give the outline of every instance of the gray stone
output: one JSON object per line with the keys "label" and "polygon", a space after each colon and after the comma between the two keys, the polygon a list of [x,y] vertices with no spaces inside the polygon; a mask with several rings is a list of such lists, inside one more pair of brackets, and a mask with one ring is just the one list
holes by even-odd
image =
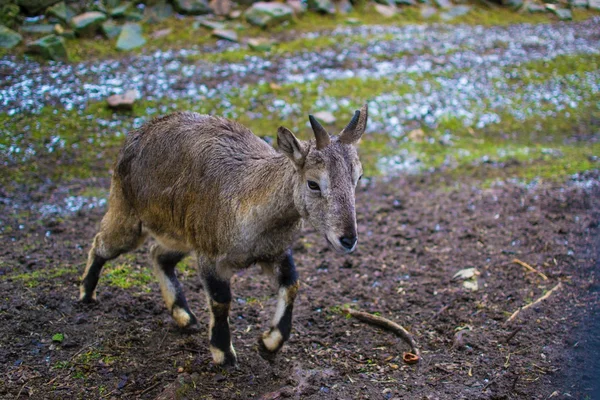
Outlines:
{"label": "gray stone", "polygon": [[16,4],[21,7],[21,9],[25,11],[26,14],[31,15],[39,15],[43,13],[48,7],[53,5],[59,2],[61,0],[16,0]]}
{"label": "gray stone", "polygon": [[357,25],[361,24],[361,23],[360,19],[354,18],[348,18],[345,20],[345,24],[350,25]]}
{"label": "gray stone", "polygon": [[337,4],[337,11],[341,14],[349,14],[353,9],[352,5],[349,0],[339,0]]}
{"label": "gray stone", "polygon": [[288,5],[293,9],[294,13],[296,16],[300,16],[307,12],[307,8],[306,3],[300,0],[287,0],[286,3]]}
{"label": "gray stone", "polygon": [[569,0],[569,6],[572,8],[587,8],[589,3],[588,0]]}
{"label": "gray stone", "polygon": [[435,15],[437,14],[437,9],[433,7],[429,6],[424,6],[422,7],[421,8],[421,17],[425,19],[427,19],[431,18]]}
{"label": "gray stone", "polygon": [[439,7],[444,9],[448,9],[453,7],[453,4],[448,0],[434,0],[434,3]]}
{"label": "gray stone", "polygon": [[588,5],[589,9],[593,10],[600,11],[600,0],[589,0],[589,4]]}
{"label": "gray stone", "polygon": [[544,13],[547,11],[545,6],[534,3],[529,3],[527,6],[527,11],[530,13]]}
{"label": "gray stone", "polygon": [[471,9],[471,7],[466,5],[460,5],[451,8],[445,11],[440,14],[440,18],[445,21],[448,21],[453,19],[457,17],[465,15],[469,13]]}
{"label": "gray stone", "polygon": [[22,31],[20,32],[31,33],[50,34],[54,32],[54,29],[55,25],[53,24],[36,24],[32,25],[23,25],[20,30]]}
{"label": "gray stone", "polygon": [[245,12],[245,17],[246,21],[253,25],[255,25],[263,28],[267,28],[293,19],[294,11],[289,5],[280,3],[257,2]]}
{"label": "gray stone", "polygon": [[514,10],[520,9],[523,5],[524,4],[523,0],[502,0],[502,5],[503,5]]}
{"label": "gray stone", "polygon": [[54,35],[50,35],[42,38],[38,40],[28,44],[26,51],[42,55],[45,58],[51,60],[68,60],[68,56],[65,44],[64,38]]}
{"label": "gray stone", "polygon": [[128,2],[126,2],[115,7],[110,10],[110,16],[114,18],[117,18],[124,17],[126,13],[131,9],[132,4]]}
{"label": "gray stone", "polygon": [[229,13],[228,18],[233,19],[239,19],[242,15],[243,14],[241,10],[233,10]]}
{"label": "gray stone", "polygon": [[117,50],[125,51],[140,47],[144,45],[147,42],[142,33],[142,28],[139,24],[135,23],[126,23],[122,28],[122,29],[117,40],[116,47]]}
{"label": "gray stone", "polygon": [[100,12],[96,11],[90,11],[73,17],[71,21],[71,25],[75,32],[79,36],[92,36],[98,31],[102,24],[107,19],[106,15]]}
{"label": "gray stone", "polygon": [[176,11],[182,14],[189,15],[201,15],[213,13],[207,1],[205,0],[173,0],[173,4]]}
{"label": "gray stone", "polygon": [[112,95],[107,98],[107,104],[110,109],[122,111],[132,111],[135,101],[141,96],[137,90],[127,90],[124,94],[120,94]]}
{"label": "gray stone", "polygon": [[108,11],[104,2],[99,0],[95,0],[92,4],[88,6],[87,11],[95,11],[100,12],[104,14],[108,14]]}
{"label": "gray stone", "polygon": [[65,23],[67,23],[75,16],[75,12],[63,1],[63,2],[58,3],[47,9],[46,15],[54,17]]}
{"label": "gray stone", "polygon": [[375,4],[374,7],[377,12],[381,15],[386,18],[390,18],[395,16],[396,15],[398,11],[396,7],[397,6],[391,6],[379,4]]}
{"label": "gray stone", "polygon": [[14,47],[20,43],[23,37],[18,33],[3,25],[0,25],[0,48],[5,48],[9,49]]}
{"label": "gray stone", "polygon": [[222,29],[216,29],[212,31],[212,36],[233,42],[238,42],[238,36],[236,32],[232,30]]}
{"label": "gray stone", "polygon": [[570,9],[562,8],[558,8],[553,11],[555,15],[557,15],[560,20],[572,20],[572,12]]}
{"label": "gray stone", "polygon": [[335,117],[331,112],[327,111],[320,111],[314,114],[315,118],[324,124],[328,125],[332,125],[336,122],[336,118]]}
{"label": "gray stone", "polygon": [[206,19],[202,18],[200,20],[200,17],[197,21],[199,26],[203,27],[210,30],[221,30],[226,29],[226,25],[223,23],[216,21]]}
{"label": "gray stone", "polygon": [[151,38],[154,39],[158,39],[169,35],[172,31],[172,29],[170,28],[165,28],[167,29],[162,29],[154,32],[151,34]]}
{"label": "gray stone", "polygon": [[222,16],[226,16],[230,14],[232,7],[231,0],[211,0],[209,4],[210,7],[213,11],[215,15]]}
{"label": "gray stone", "polygon": [[335,6],[332,0],[307,0],[307,4],[309,9],[323,14],[335,14],[336,10]]}
{"label": "gray stone", "polygon": [[111,39],[117,37],[120,33],[122,28],[113,21],[109,20],[104,22],[101,27],[101,30],[103,34],[106,38]]}
{"label": "gray stone", "polygon": [[145,14],[146,18],[150,23],[162,21],[172,16],[174,11],[173,6],[169,3],[162,2],[150,7],[145,8]]}
{"label": "gray stone", "polygon": [[270,51],[272,47],[273,42],[271,40],[264,38],[252,38],[247,41],[248,46],[251,50],[258,51]]}

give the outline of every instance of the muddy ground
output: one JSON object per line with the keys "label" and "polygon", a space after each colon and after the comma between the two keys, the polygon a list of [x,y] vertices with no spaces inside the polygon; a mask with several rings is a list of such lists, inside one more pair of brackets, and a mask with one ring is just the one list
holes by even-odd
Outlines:
{"label": "muddy ground", "polygon": [[[99,284],[99,305],[84,306],[77,303],[78,278],[104,208],[99,207],[66,217],[41,219],[32,212],[19,222],[3,213],[3,224],[13,225],[13,232],[3,234],[0,260],[0,399],[128,398],[300,399],[500,399],[595,398],[594,337],[590,330],[597,325],[599,297],[598,267],[600,203],[598,173],[589,173],[564,183],[527,186],[506,184],[486,189],[477,188],[464,179],[460,182],[443,181],[431,175],[367,182],[357,192],[360,245],[354,255],[338,256],[309,228],[294,248],[302,284],[296,305],[293,334],[272,366],[257,355],[256,338],[268,324],[275,307],[275,287],[254,267],[234,277],[231,321],[239,368],[225,371],[212,365],[204,325],[197,333],[179,332],[166,312],[155,280],[125,288],[110,282],[105,273]],[[397,321],[413,334],[423,354],[419,365],[404,365],[401,354],[409,348],[395,335],[345,316],[341,308],[349,306]],[[181,275],[190,304],[201,321],[208,321],[201,285],[195,275],[182,266]],[[137,272],[149,275],[147,245],[126,259]],[[476,267],[478,290],[470,290],[452,276],[461,269]],[[504,323],[514,311],[540,297],[559,283],[563,285],[546,300],[520,314],[511,324]],[[548,279],[513,262],[515,258],[534,266]],[[45,195],[57,202],[61,194]],[[108,180],[94,183],[107,187]]]}

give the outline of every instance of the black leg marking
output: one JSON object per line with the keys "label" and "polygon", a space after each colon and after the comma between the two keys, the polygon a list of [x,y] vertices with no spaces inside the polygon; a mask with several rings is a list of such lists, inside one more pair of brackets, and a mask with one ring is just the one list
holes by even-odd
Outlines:
{"label": "black leg marking", "polygon": [[259,351],[261,356],[269,361],[274,360],[276,354],[290,337],[292,325],[293,306],[299,286],[298,277],[292,256],[291,251],[286,254],[286,255],[280,266],[278,279],[279,285],[279,289],[277,307],[270,329],[263,334],[259,341]]}
{"label": "black leg marking", "polygon": [[81,283],[81,288],[80,301],[84,303],[90,303],[95,301],[95,292],[101,272],[103,266],[108,260],[104,258],[94,254],[92,264],[87,269]]}
{"label": "black leg marking", "polygon": [[210,273],[204,276],[204,285],[207,295],[210,312],[209,336],[210,348],[214,362],[219,365],[232,366],[236,364],[236,355],[231,342],[231,336],[229,324],[229,313],[231,298],[232,299],[229,281],[221,279],[214,274]]}

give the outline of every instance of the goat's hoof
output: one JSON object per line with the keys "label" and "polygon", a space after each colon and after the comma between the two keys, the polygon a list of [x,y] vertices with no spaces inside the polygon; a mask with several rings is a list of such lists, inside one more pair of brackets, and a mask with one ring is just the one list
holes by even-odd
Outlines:
{"label": "goat's hoof", "polygon": [[220,367],[226,368],[231,367],[235,367],[237,364],[237,357],[232,347],[231,346],[231,351],[224,352],[216,347],[210,346],[210,349],[212,356],[214,364]]}
{"label": "goat's hoof", "polygon": [[269,349],[265,344],[263,340],[263,337],[259,337],[258,342],[258,352],[261,357],[262,358],[270,363],[274,363],[275,360],[279,349],[275,350],[276,351],[269,350]]}
{"label": "goat's hoof", "polygon": [[194,314],[189,311],[179,307],[175,307],[172,311],[172,316],[180,330],[190,333],[199,331],[199,325],[197,319]]}
{"label": "goat's hoof", "polygon": [[79,298],[78,303],[86,305],[91,305],[98,304],[98,301],[94,295],[90,295],[84,294]]}

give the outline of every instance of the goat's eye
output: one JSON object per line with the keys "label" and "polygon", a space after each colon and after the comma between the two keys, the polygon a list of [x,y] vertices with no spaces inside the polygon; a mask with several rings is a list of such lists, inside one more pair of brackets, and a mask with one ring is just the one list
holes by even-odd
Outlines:
{"label": "goat's eye", "polygon": [[361,174],[358,179],[359,180],[361,180],[363,176],[362,174]]}
{"label": "goat's eye", "polygon": [[320,187],[319,186],[316,182],[310,180],[306,182],[309,188],[310,189],[314,191],[320,191]]}

